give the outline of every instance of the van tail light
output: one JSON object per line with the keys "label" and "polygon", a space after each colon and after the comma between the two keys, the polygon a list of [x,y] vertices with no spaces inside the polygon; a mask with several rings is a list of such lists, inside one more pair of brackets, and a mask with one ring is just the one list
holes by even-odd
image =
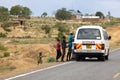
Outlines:
{"label": "van tail light", "polygon": [[104,50],[104,44],[96,44],[96,50]]}
{"label": "van tail light", "polygon": [[74,49],[82,49],[82,44],[74,44]]}

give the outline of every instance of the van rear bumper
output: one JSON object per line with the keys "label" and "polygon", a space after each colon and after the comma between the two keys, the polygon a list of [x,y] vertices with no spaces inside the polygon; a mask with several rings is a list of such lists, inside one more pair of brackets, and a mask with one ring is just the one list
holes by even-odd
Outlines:
{"label": "van rear bumper", "polygon": [[93,51],[78,51],[80,52],[74,51],[73,53],[81,56],[90,57],[95,57],[104,56],[105,54],[104,50],[96,51],[97,50]]}
{"label": "van rear bumper", "polygon": [[104,56],[104,53],[73,53],[81,56],[90,57],[95,57]]}

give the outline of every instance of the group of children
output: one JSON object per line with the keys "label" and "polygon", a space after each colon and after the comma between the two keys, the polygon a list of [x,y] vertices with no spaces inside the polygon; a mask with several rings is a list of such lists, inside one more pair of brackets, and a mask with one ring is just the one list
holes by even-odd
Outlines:
{"label": "group of children", "polygon": [[[68,40],[68,42],[67,42],[66,41],[66,37],[64,36],[63,35],[61,43],[59,39],[57,39],[56,48],[57,53],[56,58],[56,62],[58,62],[58,60],[61,56],[61,62],[64,62],[64,57],[66,53],[67,44],[68,43],[68,49],[66,61],[72,60],[71,59],[72,47],[73,37],[74,39],[73,34],[74,33],[70,33]],[[61,52],[62,49],[62,54]]]}

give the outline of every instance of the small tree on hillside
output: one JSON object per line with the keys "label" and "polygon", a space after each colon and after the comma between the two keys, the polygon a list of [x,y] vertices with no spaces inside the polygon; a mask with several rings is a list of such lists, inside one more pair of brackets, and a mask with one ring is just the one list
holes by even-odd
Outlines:
{"label": "small tree on hillside", "polygon": [[42,17],[46,17],[48,15],[45,11],[41,16]]}
{"label": "small tree on hillside", "polygon": [[27,7],[23,7],[22,13],[26,18],[30,16],[32,13],[32,11]]}
{"label": "small tree on hillside", "polygon": [[56,19],[63,20],[67,20],[71,19],[72,14],[71,13],[71,12],[66,10],[66,8],[64,8],[57,10],[57,11],[55,15]]}
{"label": "small tree on hillside", "polygon": [[96,14],[95,15],[100,17],[101,18],[105,18],[104,14],[101,12],[96,12]]}
{"label": "small tree on hillside", "polygon": [[1,8],[0,6],[0,21],[7,21],[9,18],[9,13],[8,8],[6,8],[2,6]]}
{"label": "small tree on hillside", "polygon": [[77,12],[77,13],[81,13],[78,9]]}
{"label": "small tree on hillside", "polygon": [[32,12],[28,7],[24,7],[20,5],[15,5],[17,6],[13,6],[10,11],[10,14],[16,16],[22,16],[27,17],[31,15],[32,13]]}
{"label": "small tree on hillside", "polygon": [[18,16],[22,14],[22,6],[18,5],[14,6],[13,6],[10,11],[10,13],[11,15]]}
{"label": "small tree on hillside", "polygon": [[11,29],[8,28],[13,25],[12,24],[11,22],[3,22],[1,25],[1,27],[7,32],[5,33],[10,32],[11,32]]}

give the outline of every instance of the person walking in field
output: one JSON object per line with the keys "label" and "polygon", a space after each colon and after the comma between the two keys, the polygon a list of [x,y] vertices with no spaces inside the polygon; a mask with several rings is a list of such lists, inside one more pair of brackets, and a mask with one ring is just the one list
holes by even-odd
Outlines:
{"label": "person walking in field", "polygon": [[68,50],[67,57],[66,61],[72,60],[71,59],[72,47],[73,37],[74,39],[73,33],[70,33],[68,40]]}
{"label": "person walking in field", "polygon": [[57,53],[56,58],[56,62],[58,62],[58,60],[61,56],[61,44],[59,39],[57,39],[56,48]]}
{"label": "person walking in field", "polygon": [[61,62],[64,62],[64,58],[66,51],[66,46],[67,48],[66,44],[67,42],[66,41],[66,37],[64,35],[62,38],[62,44],[61,42],[62,48],[62,53]]}

